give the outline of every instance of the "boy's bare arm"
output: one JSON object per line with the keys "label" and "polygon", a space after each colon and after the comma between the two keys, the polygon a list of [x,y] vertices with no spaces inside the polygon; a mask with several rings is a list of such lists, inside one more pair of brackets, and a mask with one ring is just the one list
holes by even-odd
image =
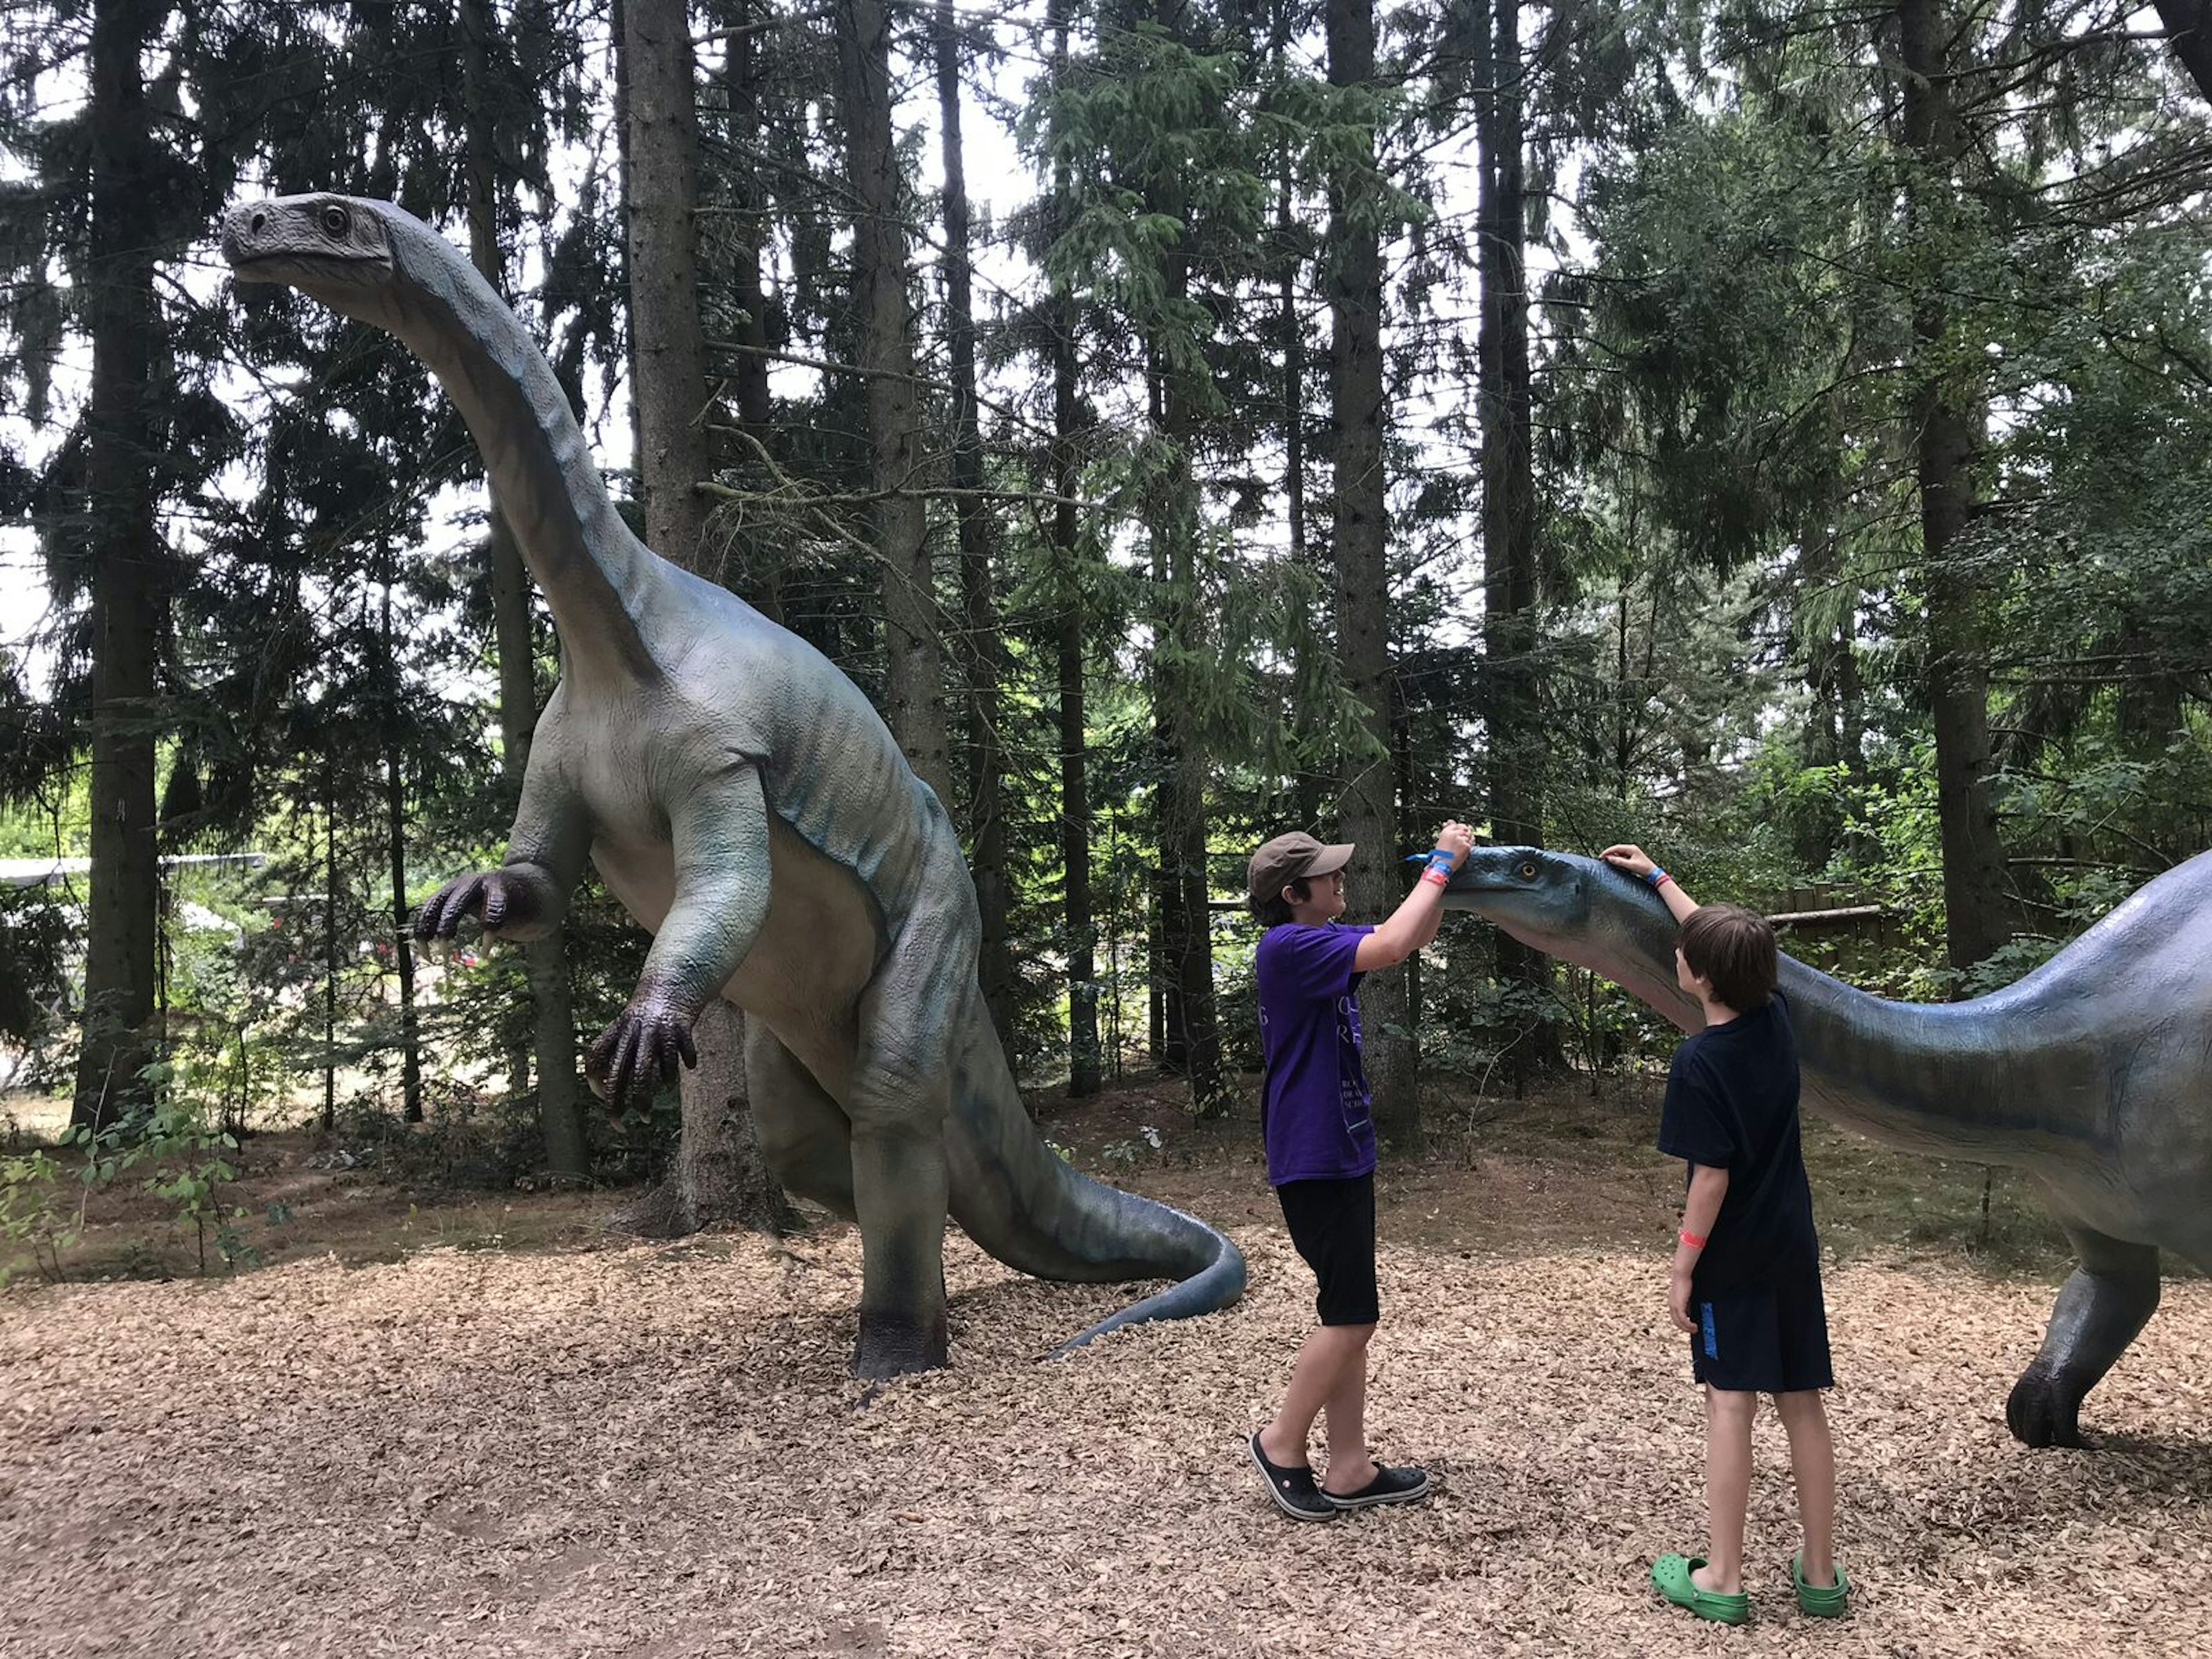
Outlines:
{"label": "boy's bare arm", "polygon": [[[1431,879],[1426,871],[1392,915],[1359,942],[1353,963],[1356,971],[1365,972],[1400,963],[1433,940],[1441,927],[1443,882]],[[1450,854],[1452,870],[1464,860],[1472,845],[1472,833],[1468,825],[1453,820],[1443,826],[1435,842],[1437,853]]]}
{"label": "boy's bare arm", "polygon": [[[1623,843],[1607,848],[1599,856],[1649,883],[1658,868],[1655,861],[1638,846]],[[1671,876],[1659,871],[1666,878],[1658,882],[1657,888],[1670,913],[1679,923],[1700,908]]]}
{"label": "boy's bare arm", "polygon": [[1670,1278],[1669,1309],[1677,1328],[1688,1333],[1698,1328],[1688,1310],[1693,1271],[1719,1212],[1729,1183],[1729,1171],[1724,1167],[1693,1164]]}

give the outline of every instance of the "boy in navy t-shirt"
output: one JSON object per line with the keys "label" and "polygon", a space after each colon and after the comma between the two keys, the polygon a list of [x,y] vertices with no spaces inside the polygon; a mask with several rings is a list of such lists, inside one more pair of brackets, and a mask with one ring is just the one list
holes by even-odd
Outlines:
{"label": "boy in navy t-shirt", "polygon": [[[1400,963],[1435,938],[1441,920],[1443,889],[1472,845],[1467,825],[1445,824],[1411,896],[1379,927],[1336,925],[1345,906],[1343,872],[1355,849],[1296,832],[1268,841],[1251,858],[1248,892],[1254,913],[1268,927],[1255,954],[1263,1060],[1263,1131],[1270,1175],[1295,1246],[1316,1274],[1318,1327],[1302,1345],[1280,1411],[1249,1443],[1249,1454],[1279,1509],[1294,1519],[1329,1522],[1342,1510],[1418,1500],[1429,1488],[1422,1469],[1376,1466],[1364,1440],[1367,1349],[1379,1316],[1375,1254],[1375,1137],[1361,1054],[1358,988],[1365,972]],[[1325,1410],[1328,1423],[1328,1485],[1316,1483],[1307,1444],[1314,1422]]]}
{"label": "boy in navy t-shirt", "polygon": [[1778,965],[1773,929],[1761,916],[1731,905],[1698,906],[1637,846],[1614,845],[1600,856],[1656,887],[1680,926],[1676,954],[1677,982],[1700,1000],[1707,1025],[1678,1048],[1670,1072],[1657,1147],[1688,1164],[1688,1190],[1669,1286],[1672,1322],[1690,1337],[1693,1375],[1707,1391],[1709,1556],[1662,1555],[1651,1577],[1665,1599],[1703,1618],[1736,1625],[1749,1614],[1741,1569],[1757,1395],[1772,1393],[1788,1436],[1804,1541],[1791,1567],[1798,1605],[1808,1615],[1838,1616],[1844,1611],[1848,1583],[1833,1559],[1834,1458],[1820,1391],[1833,1384],[1810,1190],[1802,1156],[1797,1053],[1785,1001],[1777,992]]}

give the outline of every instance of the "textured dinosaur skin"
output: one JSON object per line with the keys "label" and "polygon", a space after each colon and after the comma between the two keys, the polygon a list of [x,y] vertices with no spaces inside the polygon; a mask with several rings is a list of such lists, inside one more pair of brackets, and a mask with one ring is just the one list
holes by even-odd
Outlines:
{"label": "textured dinosaur skin", "polygon": [[[2161,1249],[2212,1273],[2212,853],[2161,874],[2044,965],[2012,986],[1968,1003],[1899,1004],[1861,993],[1784,955],[1779,981],[1798,1036],[1805,1103],[1840,1125],[1910,1151],[2020,1169],[2034,1181],[2076,1249],[2080,1264],[2061,1291],[2041,1349],[2012,1389],[2006,1412],[2011,1432],[2028,1445],[2079,1445],[2081,1401],[2141,1330],[2159,1303]],[[1701,1008],[1674,981],[1675,926],[1661,897],[1639,879],[1598,860],[1536,848],[1478,848],[1446,889],[1446,906],[1475,911],[1528,945],[1608,976],[1687,1032],[1702,1026]]]}
{"label": "textured dinosaur skin", "polygon": [[877,1377],[942,1365],[948,1350],[941,1247],[948,1213],[987,1251],[1018,1270],[1058,1280],[1182,1280],[1080,1333],[1061,1352],[1125,1324],[1217,1310],[1242,1293],[1246,1266],[1233,1243],[1193,1217],[1083,1177],[1046,1148],[1027,1116],[977,988],[978,908],[952,824],[860,690],[818,653],[726,592],[657,556],[627,529],[605,490],[553,371],[509,309],[450,243],[392,204],[319,194],[245,204],[224,216],[222,247],[238,280],[289,283],[343,314],[391,331],[424,361],[459,409],[484,457],[493,492],[548,603],[561,639],[564,673],[538,726],[503,866],[451,882],[423,907],[417,933],[447,938],[470,915],[492,937],[527,940],[557,926],[588,856],[611,890],[654,939],[634,998],[589,1052],[589,1077],[617,1109],[640,1103],[690,1056],[690,1024],[717,994],[746,1010],[751,1102],[763,1152],[784,1185],[858,1222],[865,1251],[855,1371]]}

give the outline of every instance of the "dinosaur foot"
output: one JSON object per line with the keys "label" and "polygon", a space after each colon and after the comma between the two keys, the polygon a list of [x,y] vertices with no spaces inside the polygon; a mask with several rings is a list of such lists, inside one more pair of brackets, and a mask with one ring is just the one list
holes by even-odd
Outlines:
{"label": "dinosaur foot", "polygon": [[2082,1448],[2087,1443],[2081,1436],[2078,1418],[2081,1395],[2064,1385],[2039,1362],[2031,1364],[2014,1384],[2007,1401],[2006,1421],[2014,1437],[2031,1448]]}
{"label": "dinosaur foot", "polygon": [[863,1311],[853,1367],[854,1376],[865,1378],[885,1378],[942,1368],[948,1361],[947,1325],[941,1311],[933,1318],[918,1318],[908,1314]]}

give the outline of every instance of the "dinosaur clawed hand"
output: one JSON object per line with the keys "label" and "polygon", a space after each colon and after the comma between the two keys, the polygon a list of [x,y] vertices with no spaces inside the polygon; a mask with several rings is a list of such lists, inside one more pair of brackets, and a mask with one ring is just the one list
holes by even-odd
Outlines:
{"label": "dinosaur clawed hand", "polygon": [[676,1081],[678,1066],[696,1066],[696,1051],[689,1029],[692,1020],[664,997],[641,990],[617,1020],[593,1042],[586,1058],[586,1075],[595,1093],[617,1114],[647,1106],[658,1087]]}
{"label": "dinosaur clawed hand", "polygon": [[516,872],[504,869],[465,874],[447,882],[417,912],[414,932],[418,943],[453,939],[462,919],[475,915],[486,936],[495,934],[501,927],[526,925],[538,915],[538,896],[529,879]]}

